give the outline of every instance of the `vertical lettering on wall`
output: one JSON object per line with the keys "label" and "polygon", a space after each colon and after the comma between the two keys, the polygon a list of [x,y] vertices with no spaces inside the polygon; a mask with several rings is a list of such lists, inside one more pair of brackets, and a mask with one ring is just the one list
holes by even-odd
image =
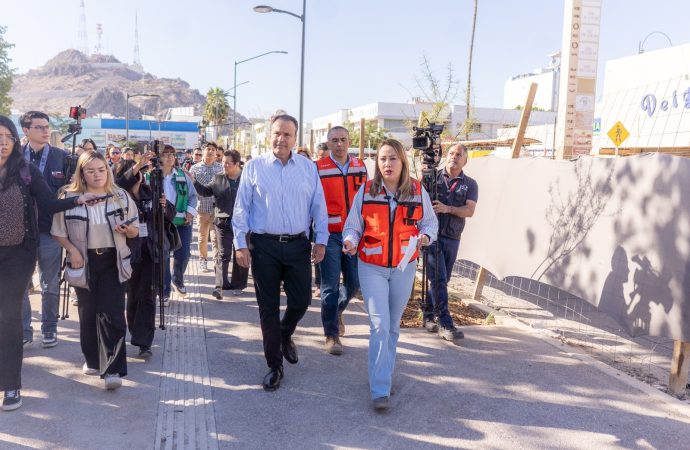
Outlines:
{"label": "vertical lettering on wall", "polygon": [[561,58],[558,114],[556,132],[556,156],[561,159],[590,153],[592,148],[592,140],[599,40],[600,28],[601,0],[565,0],[563,38],[562,48],[568,51],[562,51]]}

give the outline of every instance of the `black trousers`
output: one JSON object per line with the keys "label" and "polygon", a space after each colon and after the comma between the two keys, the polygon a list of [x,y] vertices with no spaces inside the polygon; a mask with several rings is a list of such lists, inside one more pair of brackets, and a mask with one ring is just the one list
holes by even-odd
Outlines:
{"label": "black trousers", "polygon": [[0,246],[0,391],[16,390],[21,389],[21,372],[23,352],[22,302],[35,266],[37,257],[36,249],[27,249],[20,245],[13,246]]}
{"label": "black trousers", "polygon": [[142,245],[141,256],[141,260],[137,263],[132,263],[132,276],[129,281],[127,287],[127,297],[126,310],[127,326],[131,336],[131,344],[140,347],[151,347],[154,339],[156,306],[155,299],[153,295],[152,287],[154,282],[153,278],[154,264],[149,252],[147,245]]}
{"label": "black trousers", "polygon": [[[215,219],[215,229],[218,247],[215,257],[215,287],[218,289],[231,290],[241,290],[246,288],[248,279],[249,269],[238,266],[236,258],[233,254],[233,240],[234,236],[230,219]],[[233,262],[231,280],[229,285],[227,279],[228,269],[231,258]]]}
{"label": "black trousers", "polygon": [[[252,268],[260,317],[265,357],[270,369],[282,367],[281,340],[292,336],[298,323],[306,312],[311,301],[311,243],[306,237],[283,243],[258,234],[250,234],[250,249],[252,260]],[[280,295],[282,281],[287,297],[287,309],[281,321],[280,316]]]}
{"label": "black trousers", "polygon": [[125,339],[127,327],[125,320],[125,285],[119,281],[118,269],[116,263],[116,253],[114,249],[99,256],[93,251],[88,251],[88,279],[89,289],[75,288],[78,299],[78,309],[80,320],[80,344],[88,367],[99,369],[102,378],[106,374],[127,375],[126,352],[126,346]]}

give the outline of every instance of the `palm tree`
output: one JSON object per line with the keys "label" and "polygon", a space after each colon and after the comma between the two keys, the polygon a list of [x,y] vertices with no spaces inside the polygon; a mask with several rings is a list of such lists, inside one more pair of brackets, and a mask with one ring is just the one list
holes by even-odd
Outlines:
{"label": "palm tree", "polygon": [[206,96],[206,102],[203,115],[205,120],[211,125],[212,133],[212,140],[215,140],[219,130],[218,129],[221,124],[225,123],[229,115],[230,108],[227,98],[229,94],[221,88],[218,87],[209,89]]}
{"label": "palm tree", "polygon": [[465,140],[469,140],[470,127],[470,113],[471,91],[471,77],[472,69],[473,51],[475,35],[477,14],[478,0],[474,0],[474,7],[473,20],[469,53],[468,76],[466,94],[466,120],[464,128],[465,128]]}

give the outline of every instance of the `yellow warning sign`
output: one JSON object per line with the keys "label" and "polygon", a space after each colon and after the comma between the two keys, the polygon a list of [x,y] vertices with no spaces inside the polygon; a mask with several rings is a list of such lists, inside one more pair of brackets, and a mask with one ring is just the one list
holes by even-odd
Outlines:
{"label": "yellow warning sign", "polygon": [[608,132],[607,134],[616,147],[620,147],[621,144],[628,138],[630,134],[629,132],[619,120]]}

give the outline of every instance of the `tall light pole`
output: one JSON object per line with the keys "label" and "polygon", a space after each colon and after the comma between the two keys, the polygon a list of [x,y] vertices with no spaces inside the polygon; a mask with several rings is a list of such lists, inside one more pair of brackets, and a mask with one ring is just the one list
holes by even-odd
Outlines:
{"label": "tall light pole", "polygon": [[233,146],[234,146],[236,130],[236,96],[237,98],[236,89],[238,87],[237,80],[237,66],[240,64],[274,53],[281,54],[287,54],[287,51],[269,51],[256,56],[239,61],[234,61],[234,71],[233,98]]}
{"label": "tall light pole", "polygon": [[135,97],[157,97],[159,100],[159,111],[160,109],[160,95],[156,94],[139,93],[131,94],[126,92],[126,137],[125,146],[129,145],[129,99]]}
{"label": "tall light pole", "polygon": [[298,18],[302,23],[301,61],[300,82],[299,114],[299,124],[300,130],[298,134],[298,145],[302,147],[303,141],[304,126],[303,119],[303,109],[304,87],[304,74],[305,52],[305,36],[306,14],[306,0],[303,0],[303,6],[302,15],[264,5],[258,5],[253,8],[255,12],[262,13],[268,13],[272,12],[283,13]]}
{"label": "tall light pole", "polygon": [[655,34],[658,34],[664,36],[667,40],[669,44],[669,46],[673,46],[672,42],[669,36],[665,33],[657,30],[658,31],[654,31],[650,32],[642,41],[641,40],[638,46],[638,54],[640,54],[644,53],[644,46],[646,42],[649,37]]}

